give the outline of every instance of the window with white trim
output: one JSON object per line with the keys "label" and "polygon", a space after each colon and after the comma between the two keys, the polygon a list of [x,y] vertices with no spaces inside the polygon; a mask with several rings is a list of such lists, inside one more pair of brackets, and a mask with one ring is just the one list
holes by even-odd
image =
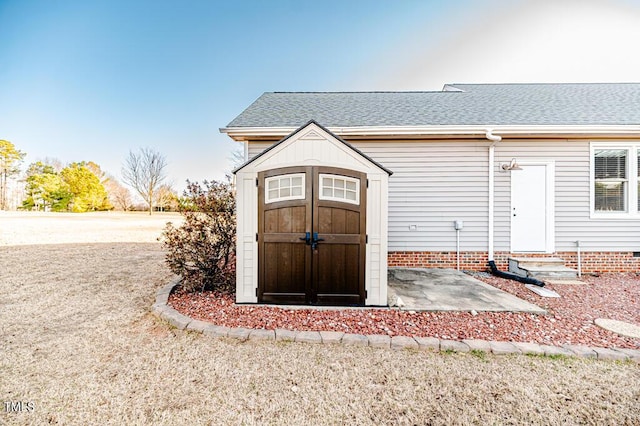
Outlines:
{"label": "window with white trim", "polygon": [[591,187],[592,197],[592,213],[597,217],[636,217],[640,212],[640,173],[638,165],[640,161],[640,143],[616,143],[615,145],[609,144],[592,144],[591,151],[592,175]]}
{"label": "window with white trim", "polygon": [[265,203],[269,203],[300,199],[305,199],[305,173],[297,173],[270,177],[265,179]]}
{"label": "window with white trim", "polygon": [[324,200],[330,200],[344,202],[358,205],[360,202],[360,180],[358,179],[339,175],[319,174],[320,184],[320,188],[319,199]]}

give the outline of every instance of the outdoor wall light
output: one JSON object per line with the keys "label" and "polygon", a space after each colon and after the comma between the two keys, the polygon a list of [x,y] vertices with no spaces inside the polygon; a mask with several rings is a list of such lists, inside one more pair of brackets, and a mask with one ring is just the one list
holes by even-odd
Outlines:
{"label": "outdoor wall light", "polygon": [[512,158],[511,162],[509,164],[505,163],[501,165],[501,167],[503,171],[522,170],[522,169],[517,163],[515,158]]}

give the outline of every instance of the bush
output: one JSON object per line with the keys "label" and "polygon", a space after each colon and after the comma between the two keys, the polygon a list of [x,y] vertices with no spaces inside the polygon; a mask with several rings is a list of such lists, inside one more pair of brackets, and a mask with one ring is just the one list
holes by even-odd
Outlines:
{"label": "bush", "polygon": [[168,223],[163,233],[163,245],[168,250],[166,261],[170,269],[183,278],[182,287],[187,291],[210,289],[214,290],[231,291],[235,278],[235,239],[236,235],[235,194],[230,182],[204,181],[202,187],[198,182],[192,183],[187,180],[187,188],[179,202],[179,210],[185,219],[182,226],[176,227]]}

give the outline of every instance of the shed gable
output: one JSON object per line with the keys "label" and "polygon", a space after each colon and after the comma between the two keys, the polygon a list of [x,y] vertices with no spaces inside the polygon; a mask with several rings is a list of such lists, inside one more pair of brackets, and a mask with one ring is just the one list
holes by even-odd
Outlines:
{"label": "shed gable", "polygon": [[312,120],[285,138],[276,143],[235,170],[234,173],[243,172],[257,172],[272,169],[300,165],[320,165],[336,167],[371,173],[373,168],[390,175],[391,172],[343,140]]}

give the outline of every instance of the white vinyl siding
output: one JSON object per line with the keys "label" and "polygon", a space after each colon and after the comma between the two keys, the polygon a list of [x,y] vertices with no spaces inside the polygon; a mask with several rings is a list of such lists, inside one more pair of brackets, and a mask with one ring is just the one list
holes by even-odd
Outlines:
{"label": "white vinyl siding", "polygon": [[460,238],[462,250],[468,251],[487,250],[488,238],[488,181],[487,170],[488,164],[487,143],[480,141],[381,141],[371,142],[353,141],[354,146],[393,172],[389,180],[389,251],[454,251],[456,247],[455,220],[463,220],[465,225]]}
{"label": "white vinyl siding", "polygon": [[[466,251],[476,251],[487,250],[488,232],[488,179],[487,174],[488,158],[486,141],[351,141],[352,145],[394,173],[389,179],[389,251],[407,251],[456,250],[456,234],[453,224],[455,220],[463,220],[465,225],[461,235],[461,248]],[[249,150],[250,157],[255,156],[271,144],[250,143]]]}
{"label": "white vinyl siding", "polygon": [[[496,165],[510,162],[513,157],[519,161],[553,161],[555,165],[555,251],[576,251],[576,241],[581,241],[581,248],[586,251],[640,251],[640,219],[636,220],[595,219],[591,217],[590,198],[592,184],[590,177],[591,155],[590,142],[583,140],[530,140],[504,140],[496,146]],[[495,237],[496,251],[509,250],[510,199],[510,173],[499,173],[496,168],[496,178]],[[607,146],[607,142],[602,143]]]}
{"label": "white vinyl siding", "polygon": [[561,140],[504,140],[496,146],[495,191],[495,251],[508,251],[510,246],[511,202],[511,175],[519,171],[504,172],[499,164],[509,163],[514,157],[519,162],[554,162],[555,176],[554,200],[555,208],[555,251],[575,251],[575,240],[585,240],[583,230],[589,227],[589,187],[588,183],[589,163],[589,153],[588,142]]}
{"label": "white vinyl siding", "polygon": [[248,157],[247,159],[249,160],[256,156],[266,149],[273,145],[276,142],[254,142],[250,141],[252,142],[247,142],[246,145],[248,146],[247,151]]}
{"label": "white vinyl siding", "polygon": [[[461,251],[486,251],[488,247],[488,140],[414,140],[370,141],[354,140],[349,143],[394,173],[389,179],[389,251],[455,251],[455,237],[454,220],[463,220],[465,225],[460,235]],[[495,179],[495,251],[510,251],[510,172],[501,171],[500,164],[508,163],[514,158],[519,162],[552,161],[555,167],[555,251],[576,251],[575,241],[580,240],[584,251],[640,251],[640,217],[624,220],[592,218],[590,197],[592,182],[590,178],[591,156],[590,141],[561,139],[552,140],[530,139],[514,140],[505,138],[495,145],[494,175]],[[249,157],[254,156],[271,145],[268,141],[249,144]],[[600,140],[598,147],[616,143]],[[638,171],[634,169],[630,173],[637,175]]]}

